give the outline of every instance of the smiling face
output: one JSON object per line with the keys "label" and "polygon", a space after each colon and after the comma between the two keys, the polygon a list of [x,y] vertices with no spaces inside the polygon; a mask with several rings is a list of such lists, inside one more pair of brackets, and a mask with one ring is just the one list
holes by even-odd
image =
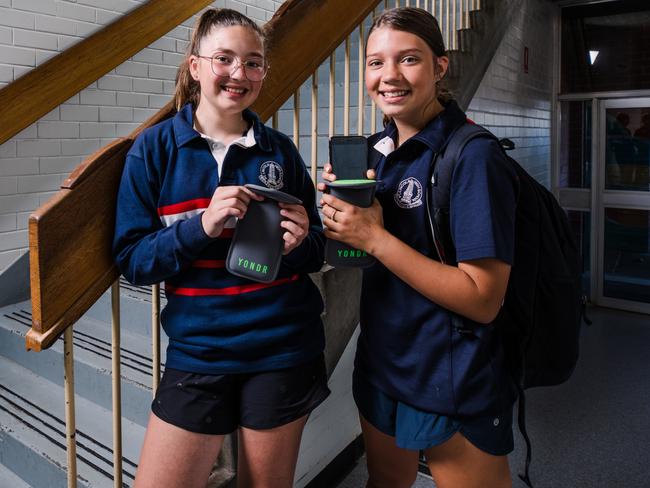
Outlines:
{"label": "smiling face", "polygon": [[366,50],[366,59],[365,82],[368,93],[385,115],[393,118],[397,124],[404,123],[422,128],[441,108],[437,99],[436,82],[445,75],[448,64],[448,58],[435,56],[426,41],[414,34],[384,26],[372,31],[368,39]]}
{"label": "smiling face", "polygon": [[[262,41],[259,35],[249,27],[236,25],[225,27],[214,27],[200,42],[199,53],[200,57],[193,55],[189,57],[189,65],[191,76],[200,83],[200,98],[199,105],[208,104],[223,115],[239,113],[254,103],[258,96],[262,85],[262,81],[251,82],[247,79],[240,61],[245,62],[251,60],[263,60],[264,52]],[[216,54],[231,58],[237,58],[234,63],[235,68],[229,76],[216,76],[211,67],[211,57]]]}

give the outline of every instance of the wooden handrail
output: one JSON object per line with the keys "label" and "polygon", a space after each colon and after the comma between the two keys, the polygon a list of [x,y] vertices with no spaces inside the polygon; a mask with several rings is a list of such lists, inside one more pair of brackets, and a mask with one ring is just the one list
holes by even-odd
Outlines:
{"label": "wooden handrail", "polygon": [[[48,202],[33,213],[29,218],[30,266],[33,325],[26,338],[27,349],[39,350],[49,347],[64,330],[75,322],[93,304],[118,276],[111,254],[111,247],[117,191],[126,153],[136,135],[144,128],[174,113],[170,102],[127,138],[118,140],[91,156],[76,169],[64,183],[61,190]],[[372,10],[379,2],[375,0],[289,0],[270,21],[270,44],[269,55],[272,66],[261,95],[254,107],[263,120],[268,119],[311,74],[316,68],[336,47]]]}
{"label": "wooden handrail", "polygon": [[0,90],[0,107],[2,107],[3,122],[0,126],[0,145],[16,134],[131,57],[209,4],[211,0],[150,0],[104,28],[42,64]]}

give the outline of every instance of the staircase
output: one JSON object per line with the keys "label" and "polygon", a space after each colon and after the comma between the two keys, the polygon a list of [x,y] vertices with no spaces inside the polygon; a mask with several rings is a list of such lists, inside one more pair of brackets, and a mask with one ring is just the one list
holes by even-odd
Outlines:
{"label": "staircase", "polygon": [[[63,373],[64,348],[62,338],[57,339],[51,347],[38,353],[25,351],[25,337],[32,324],[32,310],[28,287],[28,261],[24,256],[0,276],[0,488],[42,487],[53,488],[67,486],[67,462],[65,427]],[[108,487],[114,485],[111,380],[111,297],[108,291],[75,323],[73,331],[78,485],[85,487]],[[328,422],[357,422],[349,392],[349,370],[353,353],[350,338],[358,321],[359,272],[347,270],[331,270],[314,276],[326,301],[325,323],[327,342],[326,357],[330,374],[334,372],[341,356],[345,359],[332,379],[333,399],[343,410],[313,415],[306,432],[299,462],[297,486],[303,486],[332,459],[331,454],[324,455],[316,448],[333,434],[325,428]],[[152,396],[152,373],[151,288],[133,286],[120,280],[121,330],[122,486],[132,486]],[[468,105],[499,43],[517,0],[481,0],[481,10],[468,13],[469,27],[459,32],[459,50],[450,53],[452,67],[449,83],[463,107]],[[312,78],[299,87],[298,131],[294,128],[296,98],[289,98],[279,110],[275,125],[285,133],[292,134],[308,167],[313,155],[311,116]],[[327,143],[329,132],[329,65],[327,61],[318,69],[317,158],[321,165],[327,158]],[[355,33],[349,37],[349,133],[357,134],[359,36]],[[334,68],[336,82],[334,134],[344,134],[344,79],[346,70],[345,49],[341,46],[336,50]],[[369,134],[373,126],[381,129],[381,114],[377,112],[371,122],[372,109],[368,97],[364,95],[362,102],[364,117],[362,133]],[[210,486],[224,486],[232,476],[232,459],[221,462],[226,469],[226,476],[212,481]],[[328,439],[339,451],[358,435],[358,426],[344,429],[349,437],[344,442]],[[163,335],[161,367],[164,363],[165,344]],[[369,16],[364,22],[365,33],[372,20]],[[349,420],[344,410],[352,410]],[[469,4],[475,0],[456,0]]]}
{"label": "staircase", "polygon": [[[31,306],[29,301],[23,301],[0,308],[0,464],[8,467],[30,487],[66,487],[66,459],[63,376],[63,338],[59,338],[52,347],[38,354],[25,351],[25,335],[31,326]],[[113,482],[111,358],[110,297],[107,293],[74,326],[73,337],[75,361],[76,419],[79,486],[110,486]],[[123,480],[126,486],[132,485],[146,426],[152,394],[151,327],[151,292],[148,288],[134,287],[124,282],[121,294],[122,321],[121,340]],[[15,486],[7,468],[0,471],[0,486],[9,488]]]}

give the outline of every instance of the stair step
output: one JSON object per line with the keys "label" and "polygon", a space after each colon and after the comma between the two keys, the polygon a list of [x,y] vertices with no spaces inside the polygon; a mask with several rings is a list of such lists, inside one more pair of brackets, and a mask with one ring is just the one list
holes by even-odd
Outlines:
{"label": "stair step", "polygon": [[[0,487],[13,488],[30,488],[30,485],[20,478],[12,471],[4,465],[0,463]],[[0,452],[3,450],[0,446]]]}
{"label": "stair step", "polygon": [[[66,466],[67,462],[64,413],[64,392],[62,387],[37,375],[13,361],[0,356],[0,463],[13,467],[16,475],[35,488],[66,485]],[[75,401],[76,418],[77,464],[80,485],[86,487],[113,487],[112,412],[77,395]],[[133,480],[145,430],[143,426],[122,418],[123,486],[130,486]]]}
{"label": "stair step", "polygon": [[[108,409],[111,409],[111,324],[84,316],[74,325],[73,332],[76,392],[81,396]],[[24,338],[31,324],[30,302],[22,302],[0,309],[0,355],[6,357],[46,379],[59,385],[63,385],[63,337],[59,338],[49,349],[38,353],[25,351]],[[145,426],[148,419],[152,379],[151,344],[150,338],[122,329],[121,336],[121,367],[123,415],[133,421]],[[163,365],[166,345],[166,337],[161,345]],[[109,322],[110,317],[104,319]]]}

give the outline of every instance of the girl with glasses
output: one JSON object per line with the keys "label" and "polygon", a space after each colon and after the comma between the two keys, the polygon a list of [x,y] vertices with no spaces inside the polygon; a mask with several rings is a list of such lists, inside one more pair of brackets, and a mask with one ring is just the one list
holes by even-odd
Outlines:
{"label": "girl with glasses", "polygon": [[[449,219],[458,263],[444,264],[439,260],[430,235],[427,202],[433,159],[457,128],[468,122],[465,115],[440,83],[448,71],[449,62],[437,20],[424,10],[406,7],[386,11],[375,20],[368,35],[366,47],[365,81],[368,92],[386,117],[385,129],[368,140],[369,157],[377,161],[376,172],[378,184],[373,207],[361,209],[325,193],[322,200],[326,235],[375,256],[377,263],[364,270],[361,304],[361,333],[358,340],[352,391],[358,407],[365,442],[369,474],[368,487],[409,488],[416,479],[419,450],[423,451],[437,488],[496,488],[512,486],[506,454],[513,450],[512,407],[517,393],[505,364],[499,333],[491,324],[504,299],[513,257],[515,205],[518,188],[515,175],[497,142],[480,137],[469,142],[460,153],[451,179]],[[322,177],[329,182],[336,179],[328,164]]]}
{"label": "girl with glasses", "polygon": [[[115,259],[125,278],[137,285],[165,282],[167,304],[161,315],[162,325],[169,338],[164,374],[154,400],[134,486],[139,487],[204,487],[226,435],[238,430],[238,486],[288,488],[292,485],[302,430],[311,411],[329,395],[323,358],[324,336],[320,315],[323,307],[321,295],[307,274],[321,269],[325,242],[315,202],[315,192],[302,159],[291,141],[284,135],[265,126],[249,108],[258,97],[266,71],[264,34],[254,21],[231,9],[208,9],[198,19],[184,62],[179,69],[175,96],[176,115],[146,130],[137,138],[127,156],[119,192],[114,243]],[[243,185],[251,182],[298,196],[304,205],[281,204],[284,252],[278,279],[269,283],[255,283],[227,272],[225,263],[236,219],[244,219],[250,202],[263,199]]]}

